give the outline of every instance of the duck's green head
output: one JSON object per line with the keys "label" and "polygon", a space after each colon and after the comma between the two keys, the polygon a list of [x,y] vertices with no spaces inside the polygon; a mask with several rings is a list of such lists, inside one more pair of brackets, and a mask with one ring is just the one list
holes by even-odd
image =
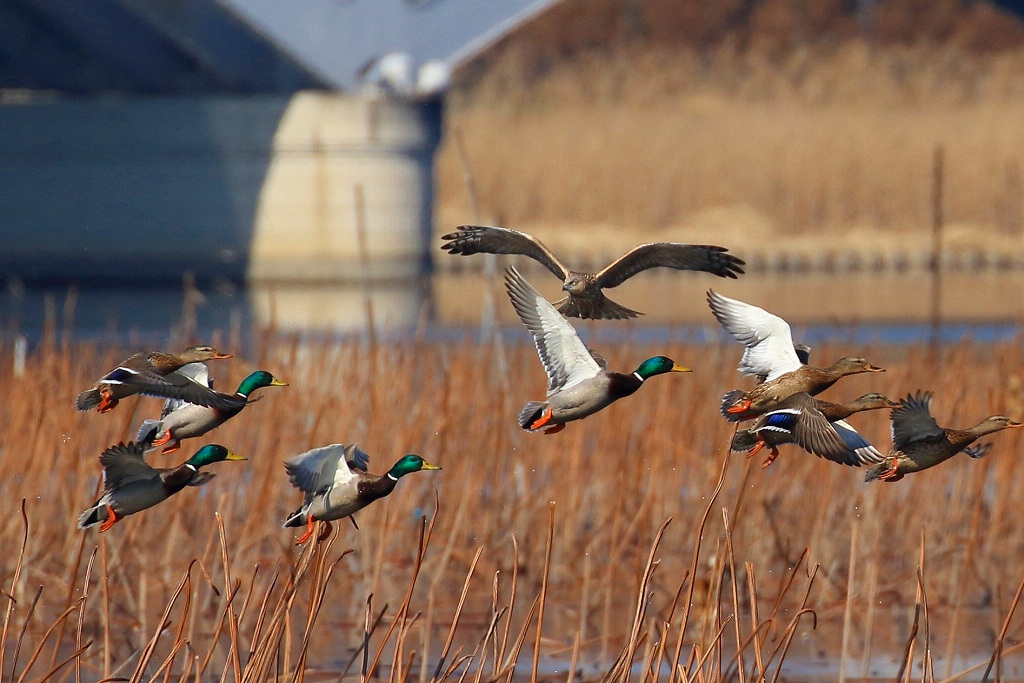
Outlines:
{"label": "duck's green head", "polygon": [[205,445],[184,463],[197,469],[210,464],[226,460],[237,461],[242,461],[248,458],[237,454],[218,444]]}
{"label": "duck's green head", "polygon": [[671,359],[664,356],[656,356],[643,361],[635,371],[636,375],[645,380],[653,376],[670,372],[691,372],[691,369],[678,365]]}
{"label": "duck's green head", "polygon": [[408,454],[399,459],[389,471],[388,474],[397,479],[410,473],[422,470],[441,470],[440,466],[434,465],[426,462],[419,455],[413,454]]}
{"label": "duck's green head", "polygon": [[237,393],[243,396],[248,396],[256,389],[272,386],[288,386],[288,384],[276,378],[269,372],[263,370],[259,370],[252,373],[243,380],[239,386]]}

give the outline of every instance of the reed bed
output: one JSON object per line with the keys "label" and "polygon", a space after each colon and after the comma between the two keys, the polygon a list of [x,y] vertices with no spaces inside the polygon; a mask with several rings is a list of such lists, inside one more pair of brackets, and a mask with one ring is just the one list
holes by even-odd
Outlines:
{"label": "reed bed", "polygon": [[[892,485],[865,485],[861,474],[788,447],[772,467],[724,451],[732,431],[715,411],[719,395],[741,382],[734,369],[739,352],[735,344],[709,345],[594,342],[613,367],[631,368],[648,355],[661,352],[697,369],[692,375],[659,377],[634,396],[552,437],[522,433],[513,420],[523,401],[543,395],[543,376],[531,345],[461,341],[329,342],[266,333],[240,358],[210,365],[220,387],[230,387],[256,367],[269,369],[292,386],[264,391],[262,399],[206,438],[250,457],[247,463],[219,463],[214,481],[119,523],[108,533],[75,530],[75,519],[97,494],[100,450],[133,435],[137,422],[160,411],[154,399],[126,400],[109,415],[78,414],[72,397],[129,352],[46,336],[16,376],[11,344],[0,345],[0,386],[9,400],[0,415],[0,484],[6,501],[0,523],[0,603],[6,606],[0,661],[9,680],[253,681],[286,680],[488,681],[543,680],[669,681],[780,680],[823,665],[834,676],[909,675],[935,681],[973,666],[1004,673],[1022,627],[1015,617],[1024,541],[1017,511],[1024,493],[1018,433],[998,434],[991,454],[980,462],[962,458]],[[1023,346],[966,343],[933,349],[879,346],[857,349],[889,372],[846,379],[829,393],[847,400],[873,390],[897,397],[917,388],[933,388],[940,425],[968,425],[993,412],[1024,416]],[[382,472],[403,453],[416,451],[445,470],[403,478],[394,494],[356,515],[360,529],[338,522],[331,540],[298,549],[280,522],[300,501],[283,474],[282,459],[317,445],[354,441],[371,454],[371,471]],[[854,418],[859,429],[881,447],[888,445],[886,416],[879,411]],[[194,440],[176,454],[151,456],[158,466],[178,464],[199,446]],[[845,344],[815,348],[819,360],[848,353]],[[213,344],[230,349],[233,339],[214,338]]]}
{"label": "reed bed", "polygon": [[853,250],[884,239],[890,248],[927,240],[933,220],[934,160],[937,148],[944,150],[944,221],[962,232],[967,244],[995,249],[1006,239],[1019,246],[1024,218],[1021,202],[1024,134],[1016,123],[1024,110],[1024,50],[1017,48],[981,55],[952,46],[928,43],[912,47],[880,46],[853,39],[832,47],[796,46],[779,56],[741,49],[726,38],[721,46],[704,50],[650,46],[590,51],[563,58],[552,54],[540,69],[535,54],[509,49],[448,100],[446,136],[436,162],[439,235],[474,214],[462,182],[467,163],[473,174],[480,220],[546,235],[587,229],[573,248],[583,253],[629,228],[643,241],[724,239],[722,235],[759,244],[771,238],[820,238]]}

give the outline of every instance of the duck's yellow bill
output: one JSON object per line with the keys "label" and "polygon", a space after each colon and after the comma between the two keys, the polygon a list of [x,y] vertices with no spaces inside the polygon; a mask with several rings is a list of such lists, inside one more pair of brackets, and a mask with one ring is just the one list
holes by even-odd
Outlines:
{"label": "duck's yellow bill", "polygon": [[287,382],[282,381],[276,378],[274,378],[271,383],[270,386],[289,386]]}
{"label": "duck's yellow bill", "polygon": [[247,460],[247,457],[237,454],[233,452],[229,451],[225,459],[231,461],[243,461]]}
{"label": "duck's yellow bill", "polygon": [[692,369],[677,364],[673,364],[671,371],[674,372],[692,372]]}
{"label": "duck's yellow bill", "polygon": [[424,461],[421,467],[422,470],[439,470],[443,469],[440,466],[428,463]]}

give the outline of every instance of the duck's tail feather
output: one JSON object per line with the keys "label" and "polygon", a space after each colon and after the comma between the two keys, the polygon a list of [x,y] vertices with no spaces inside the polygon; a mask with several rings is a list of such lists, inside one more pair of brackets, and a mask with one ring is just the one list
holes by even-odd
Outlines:
{"label": "duck's tail feather", "polygon": [[101,403],[102,399],[100,391],[96,387],[80,393],[76,398],[74,405],[77,410],[82,411],[88,411],[96,407]]}
{"label": "duck's tail feather", "polygon": [[147,450],[152,450],[152,443],[157,437],[160,431],[160,420],[146,419],[141,423],[137,433],[135,441],[139,444],[144,444]]}
{"label": "duck's tail feather", "polygon": [[738,452],[748,451],[755,447],[759,440],[758,434],[750,430],[744,429],[736,432],[733,437],[730,447],[731,451]]}
{"label": "duck's tail feather", "polygon": [[746,419],[742,413],[730,413],[726,410],[741,400],[745,393],[743,390],[736,389],[728,392],[723,396],[721,404],[720,411],[724,418],[730,422],[738,422]]}
{"label": "duck's tail feather", "polygon": [[305,506],[299,508],[289,515],[283,524],[283,528],[298,527],[302,527],[307,525],[307,516]]}
{"label": "duck's tail feather", "polygon": [[521,411],[518,417],[518,423],[523,430],[531,431],[531,425],[537,421],[548,406],[545,402],[529,401]]}
{"label": "duck's tail feather", "polygon": [[568,296],[555,304],[564,317],[572,317],[584,319],[595,319],[618,320],[635,318],[644,314],[622,306],[600,293],[595,296]]}
{"label": "duck's tail feather", "polygon": [[108,513],[106,505],[97,504],[82,512],[78,519],[77,526],[78,529],[84,529],[88,527],[107,520]]}
{"label": "duck's tail feather", "polygon": [[884,462],[870,466],[865,472],[864,479],[865,482],[870,482],[879,479],[880,475],[889,469],[889,466]]}

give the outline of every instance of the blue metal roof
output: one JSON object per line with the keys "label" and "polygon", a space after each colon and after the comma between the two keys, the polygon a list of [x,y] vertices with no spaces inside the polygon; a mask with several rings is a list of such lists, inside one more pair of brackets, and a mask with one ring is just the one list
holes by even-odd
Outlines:
{"label": "blue metal roof", "polygon": [[104,92],[141,93],[269,93],[330,86],[227,8],[210,0],[5,0],[0,3],[0,88],[49,89],[80,94]]}
{"label": "blue metal roof", "polygon": [[395,51],[408,54],[414,67],[428,60],[457,60],[557,0],[3,0],[0,4],[0,88],[49,89],[78,94],[112,92],[141,94],[278,93],[317,88],[348,89],[357,85],[359,71],[376,58]]}

